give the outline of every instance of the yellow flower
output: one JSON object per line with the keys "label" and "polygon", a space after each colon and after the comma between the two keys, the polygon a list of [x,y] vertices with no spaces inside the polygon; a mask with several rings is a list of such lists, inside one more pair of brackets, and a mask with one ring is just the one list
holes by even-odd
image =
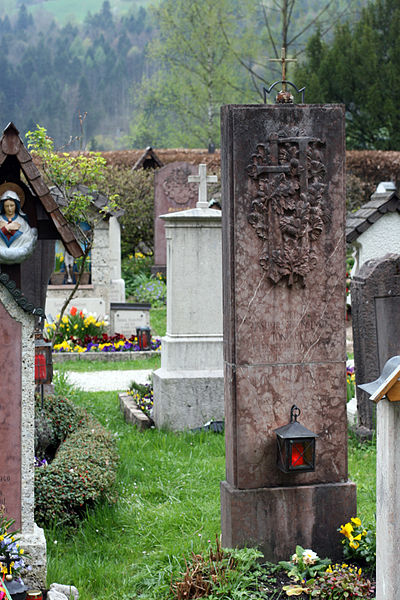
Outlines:
{"label": "yellow flower", "polygon": [[350,547],[354,548],[352,549],[357,549],[359,547],[359,543],[356,541],[350,541]]}
{"label": "yellow flower", "polygon": [[23,554],[24,553],[24,549],[20,549],[20,554]]}
{"label": "yellow flower", "polygon": [[328,565],[330,566],[326,569],[326,573],[331,573],[329,574],[333,573],[333,571],[331,565]]}
{"label": "yellow flower", "polygon": [[365,536],[367,535],[367,531],[365,529],[362,531],[362,535]]}
{"label": "yellow flower", "polygon": [[341,526],[340,530],[340,534],[341,533],[350,540],[354,539],[353,538],[352,533],[354,530],[352,525],[350,524],[352,523],[346,523],[346,524]]}
{"label": "yellow flower", "polygon": [[356,526],[360,526],[361,524],[361,520],[357,517],[355,518],[351,518],[351,520]]}
{"label": "yellow flower", "polygon": [[62,323],[68,323],[68,318],[65,314],[62,318]]}

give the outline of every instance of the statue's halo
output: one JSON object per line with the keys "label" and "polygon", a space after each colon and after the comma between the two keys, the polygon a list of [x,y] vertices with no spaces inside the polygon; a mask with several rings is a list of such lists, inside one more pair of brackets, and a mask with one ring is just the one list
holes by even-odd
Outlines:
{"label": "statue's halo", "polygon": [[13,182],[5,182],[1,184],[0,185],[0,198],[6,191],[10,190],[16,192],[20,200],[21,209],[22,208],[25,201],[25,193],[21,186]]}

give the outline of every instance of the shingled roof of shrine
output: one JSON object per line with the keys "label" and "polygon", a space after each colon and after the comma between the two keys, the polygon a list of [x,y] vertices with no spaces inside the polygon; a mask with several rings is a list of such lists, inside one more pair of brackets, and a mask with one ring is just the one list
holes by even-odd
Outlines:
{"label": "shingled roof of shrine", "polygon": [[396,190],[384,193],[375,193],[371,196],[371,200],[365,204],[357,211],[348,215],[346,221],[346,239],[347,243],[352,243],[363,233],[383,216],[387,213],[392,212],[400,212],[400,198]]}
{"label": "shingled roof of shrine", "polygon": [[19,136],[19,132],[12,122],[6,127],[0,140],[0,167],[8,156],[13,156],[18,160],[21,170],[24,175],[29,186],[35,195],[40,201],[44,209],[53,223],[64,245],[69,253],[76,258],[82,255],[82,250],[72,229],[62,213],[57,203],[50,192],[31,156]]}

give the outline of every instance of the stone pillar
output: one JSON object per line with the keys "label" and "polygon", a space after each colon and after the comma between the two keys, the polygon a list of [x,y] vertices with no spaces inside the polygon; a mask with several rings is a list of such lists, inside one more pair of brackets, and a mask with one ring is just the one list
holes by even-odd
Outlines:
{"label": "stone pillar", "polygon": [[221,265],[221,210],[197,208],[191,210],[164,215],[167,244],[167,332],[162,341],[162,351],[161,368],[153,373],[154,395],[154,419],[157,426],[177,430],[196,428],[211,420],[223,420],[223,409],[222,292]]}
{"label": "stone pillar", "polygon": [[121,231],[120,224],[117,217],[113,216],[109,218],[109,241],[110,263],[110,302],[125,302],[125,282],[121,276]]}
{"label": "stone pillar", "polygon": [[2,425],[0,460],[1,481],[0,504],[5,504],[7,517],[15,519],[15,527],[20,529],[20,544],[30,556],[27,562],[32,565],[34,571],[24,579],[42,587],[46,586],[46,542],[43,530],[34,523],[34,431],[35,405],[34,392],[35,388],[34,375],[34,316],[17,305],[9,291],[0,282],[0,329],[2,342],[0,346],[0,366],[2,377],[0,408],[0,418]]}
{"label": "stone pillar", "polygon": [[[224,344],[226,443],[226,479],[221,486],[222,533],[224,546],[258,545],[268,560],[286,559],[294,552],[296,544],[311,548],[321,556],[340,557],[341,547],[337,527],[356,514],[356,486],[348,481],[347,454],[345,316],[345,279],[344,108],[337,105],[308,105],[240,106],[230,105],[222,108],[222,163]],[[316,444],[316,467],[314,472],[286,474],[278,470],[275,429],[289,422],[291,405],[295,403],[301,410],[300,423],[320,436]]]}
{"label": "stone pillar", "polygon": [[[400,309],[400,256],[393,254],[388,254],[380,259],[367,261],[354,278],[351,285],[355,373],[357,386],[378,378],[386,362],[389,358],[400,354],[400,322],[398,317]],[[357,405],[359,421],[359,425],[371,430],[375,430],[375,404],[369,400],[369,394],[363,390],[357,387]]]}
{"label": "stone pillar", "polygon": [[376,600],[398,600],[400,585],[400,573],[398,567],[398,552],[400,536],[399,512],[400,508],[400,480],[398,468],[400,457],[400,407],[399,402],[389,402],[386,398],[377,403],[377,471],[376,494],[376,538],[377,558],[376,569]]}

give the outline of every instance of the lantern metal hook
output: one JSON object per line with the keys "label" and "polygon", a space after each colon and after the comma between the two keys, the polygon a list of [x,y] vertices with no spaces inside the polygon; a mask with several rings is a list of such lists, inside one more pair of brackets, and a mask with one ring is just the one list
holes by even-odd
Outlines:
{"label": "lantern metal hook", "polygon": [[292,404],[290,415],[290,423],[297,422],[297,417],[300,415],[301,411],[295,404],[293,406]]}

